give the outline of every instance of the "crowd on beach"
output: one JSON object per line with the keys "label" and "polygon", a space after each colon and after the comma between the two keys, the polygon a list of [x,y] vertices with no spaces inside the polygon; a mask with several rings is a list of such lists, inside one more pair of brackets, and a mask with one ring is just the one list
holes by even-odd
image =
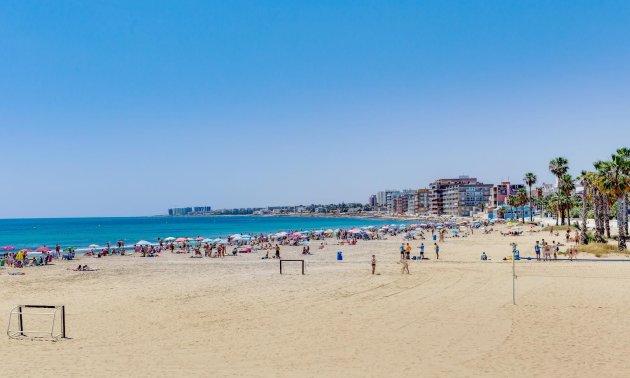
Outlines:
{"label": "crowd on beach", "polygon": [[[402,237],[403,242],[399,249],[403,271],[408,273],[408,261],[412,260],[421,261],[430,259],[425,254],[425,250],[434,252],[435,260],[440,260],[440,245],[448,238],[467,238],[477,231],[484,235],[494,232],[495,221],[485,220],[483,221],[431,223],[389,225],[378,227],[371,226],[358,228],[329,230],[297,230],[267,234],[250,235],[246,234],[234,234],[224,238],[211,239],[200,237],[158,238],[156,243],[141,241],[128,247],[124,240],[118,240],[114,246],[108,242],[103,248],[93,244],[84,252],[84,256],[98,258],[114,255],[126,256],[131,249],[137,257],[157,257],[166,252],[173,254],[186,254],[193,258],[222,258],[226,256],[237,256],[244,253],[266,252],[262,259],[280,259],[280,248],[287,246],[302,246],[302,255],[312,255],[311,247],[316,245],[320,251],[330,242],[340,246],[354,246],[361,241],[384,240],[391,238]],[[0,258],[0,265],[16,268],[48,265],[57,260],[74,260],[77,250],[71,247],[63,249],[57,244],[54,249],[42,246],[34,251],[23,249],[16,252],[10,251]],[[569,230],[566,230],[566,244],[542,241],[536,241],[533,250],[538,261],[557,260],[561,247],[567,245],[566,253],[570,259],[574,259],[577,253],[576,247],[568,245],[579,237],[577,230],[572,238]],[[500,231],[502,235],[518,236],[523,234],[521,227],[514,225]],[[512,255],[502,259],[521,258],[514,242]],[[530,225],[529,233],[542,232],[542,225]],[[487,261],[492,259],[482,251],[481,260]],[[551,227],[550,235],[556,237],[560,234]],[[414,247],[410,244],[421,241]],[[418,250],[417,256],[412,250]]]}

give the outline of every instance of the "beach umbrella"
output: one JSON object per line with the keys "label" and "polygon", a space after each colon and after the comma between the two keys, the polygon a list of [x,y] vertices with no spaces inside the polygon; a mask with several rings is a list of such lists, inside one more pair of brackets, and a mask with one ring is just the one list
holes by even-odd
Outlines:
{"label": "beach umbrella", "polygon": [[0,248],[1,250],[8,251],[12,251],[16,249],[15,247],[11,246],[4,246]]}
{"label": "beach umbrella", "polygon": [[179,242],[185,242],[189,240],[186,238],[181,237],[179,238],[178,238],[174,241]]}
{"label": "beach umbrella", "polygon": [[135,244],[137,245],[151,245],[151,243],[145,240],[140,240],[140,241]]}
{"label": "beach umbrella", "polygon": [[48,247],[47,247],[43,246],[45,247],[40,247],[36,249],[36,252],[49,252],[51,249]]}
{"label": "beach umbrella", "polygon": [[206,238],[201,241],[204,243],[209,243],[213,242],[213,240],[208,238]]}
{"label": "beach umbrella", "polygon": [[177,239],[173,237],[169,237],[162,239],[167,242],[174,241]]}
{"label": "beach umbrella", "polygon": [[194,240],[198,241],[202,241],[205,239],[201,237],[198,237]]}
{"label": "beach umbrella", "polygon": [[288,236],[288,233],[286,232],[278,232],[280,233],[276,233],[275,236],[278,237],[284,237]]}
{"label": "beach umbrella", "polygon": [[99,246],[95,244],[92,244],[87,247],[89,248],[99,248]]}

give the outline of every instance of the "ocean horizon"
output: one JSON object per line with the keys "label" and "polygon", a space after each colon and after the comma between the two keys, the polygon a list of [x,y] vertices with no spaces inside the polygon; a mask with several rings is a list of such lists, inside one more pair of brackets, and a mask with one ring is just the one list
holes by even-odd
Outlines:
{"label": "ocean horizon", "polygon": [[379,218],[343,217],[253,216],[181,216],[175,217],[163,216],[119,217],[53,218],[34,218],[0,219],[0,246],[12,246],[18,248],[36,248],[40,246],[52,247],[58,244],[63,247],[82,248],[92,244],[103,246],[109,242],[113,245],[119,240],[124,240],[128,246],[142,240],[157,242],[158,238],[173,237],[200,237],[209,238],[224,237],[237,233],[255,234],[294,230],[312,230],[332,228],[339,228],[343,229],[366,226],[377,226],[395,223],[408,223],[400,220]]}

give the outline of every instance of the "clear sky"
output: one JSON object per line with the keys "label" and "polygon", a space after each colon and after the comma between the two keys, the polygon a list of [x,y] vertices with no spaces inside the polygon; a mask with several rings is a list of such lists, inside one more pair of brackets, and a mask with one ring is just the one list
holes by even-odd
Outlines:
{"label": "clear sky", "polygon": [[164,213],[169,206],[210,205],[216,208],[367,200],[370,193],[389,188],[423,187],[435,178],[468,174],[490,183],[509,178],[520,181],[527,170],[550,182],[546,163],[558,154],[569,158],[573,174],[630,142],[630,1],[486,1],[322,1],[6,1],[0,2],[0,217],[26,217],[148,215]]}

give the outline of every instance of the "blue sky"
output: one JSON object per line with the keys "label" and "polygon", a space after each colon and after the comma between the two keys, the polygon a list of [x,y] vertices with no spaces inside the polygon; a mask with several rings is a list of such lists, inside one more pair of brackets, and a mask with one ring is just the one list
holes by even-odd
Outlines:
{"label": "blue sky", "polygon": [[520,180],[526,171],[536,172],[541,179],[552,180],[546,169],[548,161],[559,154],[567,157],[575,174],[630,141],[630,2],[624,1],[136,1],[19,1],[0,2],[0,175],[0,217],[103,216],[160,214],[168,207],[207,204],[216,208],[367,200],[367,195],[385,188],[423,187],[435,178],[467,174],[491,183],[503,179]]}

